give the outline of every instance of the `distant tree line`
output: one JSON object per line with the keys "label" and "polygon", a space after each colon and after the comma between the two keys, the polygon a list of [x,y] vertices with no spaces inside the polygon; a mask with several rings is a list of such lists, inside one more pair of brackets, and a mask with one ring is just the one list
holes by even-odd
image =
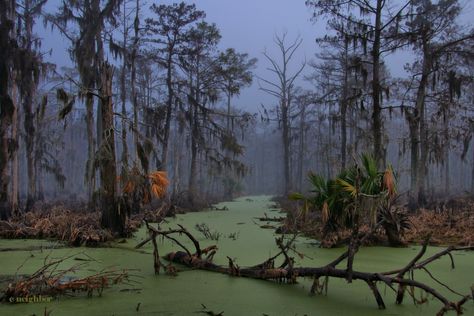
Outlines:
{"label": "distant tree line", "polygon": [[[270,165],[260,162],[262,149],[249,143],[249,167],[255,172],[246,180],[247,185],[257,190],[264,186],[261,177],[262,169],[268,176],[267,185],[273,188],[269,191],[289,192],[303,189],[309,185],[305,180],[307,171],[313,170],[329,179],[349,165],[353,165],[362,152],[370,153],[380,168],[390,163],[394,165],[403,192],[407,192],[412,206],[424,206],[435,194],[445,198],[451,194],[474,193],[474,151],[472,147],[473,75],[473,60],[474,31],[462,20],[463,5],[457,0],[433,1],[413,0],[396,3],[382,0],[364,1],[319,1],[306,1],[306,6],[313,11],[312,19],[326,22],[327,33],[316,40],[319,51],[307,65],[304,75],[311,88],[301,88],[292,83],[288,64],[298,71],[298,60],[291,60],[294,47],[298,49],[299,41],[285,41],[285,36],[278,36],[275,41],[282,55],[268,58],[269,76],[261,79],[262,89],[275,97],[279,106],[262,108],[262,120],[272,129],[283,135],[281,149],[272,152],[279,156]],[[386,61],[401,52],[412,57],[400,57],[401,62],[394,66],[405,70],[406,76],[399,78],[391,76]],[[259,134],[270,142],[277,137],[266,132]],[[267,148],[266,159],[272,153]],[[279,180],[284,185],[273,185]],[[272,174],[269,169],[280,170]]]}

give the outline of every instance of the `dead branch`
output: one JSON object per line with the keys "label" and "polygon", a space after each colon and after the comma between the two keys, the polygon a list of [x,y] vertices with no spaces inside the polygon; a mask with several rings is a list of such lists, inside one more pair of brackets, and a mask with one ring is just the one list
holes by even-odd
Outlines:
{"label": "dead branch", "polygon": [[264,221],[271,222],[269,221],[278,222],[282,222],[286,220],[286,217],[267,217],[269,216],[265,213],[264,212],[264,217],[253,217],[256,219],[260,221]]}
{"label": "dead branch", "polygon": [[[150,241],[152,241],[153,246],[154,268],[156,274],[159,274],[160,268],[164,267],[165,271],[170,274],[174,274],[174,269],[172,267],[163,265],[160,260],[158,246],[156,239],[159,236],[171,240],[184,250],[187,257],[191,264],[197,260],[201,260],[202,254],[206,254],[207,256],[205,260],[211,262],[213,257],[217,250],[217,246],[210,246],[202,250],[199,243],[195,238],[190,232],[186,230],[183,226],[178,224],[179,229],[162,231],[152,226],[146,221],[145,222],[150,236],[146,239],[134,247],[138,248],[142,247]],[[186,235],[193,243],[195,247],[195,251],[193,255],[190,250],[189,250],[178,240],[171,235],[175,234],[180,235]],[[173,273],[169,273],[171,270]]]}
{"label": "dead branch", "polygon": [[[433,276],[426,268],[428,264],[445,255],[451,255],[451,251],[474,250],[474,247],[450,247],[435,254],[419,262],[425,253],[430,237],[426,238],[420,251],[405,267],[392,271],[379,273],[354,271],[350,266],[340,270],[336,266],[351,255],[355,254],[365,239],[369,237],[370,233],[359,238],[356,234],[352,241],[352,246],[342,255],[331,263],[321,267],[294,267],[294,258],[290,256],[289,252],[294,250],[294,242],[297,236],[296,234],[290,239],[285,242],[284,236],[276,239],[276,243],[280,251],[260,264],[248,267],[240,267],[235,263],[235,259],[228,257],[228,266],[221,266],[213,263],[212,258],[218,248],[214,246],[208,247],[202,250],[197,240],[183,226],[179,225],[180,229],[161,231],[148,225],[153,240],[158,236],[163,236],[178,243],[185,251],[171,252],[163,257],[170,262],[193,268],[225,274],[232,276],[275,281],[281,283],[295,283],[298,277],[310,277],[314,279],[311,293],[321,293],[323,288],[327,294],[328,278],[337,278],[364,281],[371,290],[379,308],[384,310],[386,306],[377,286],[377,282],[382,282],[397,293],[396,300],[398,304],[402,303],[405,289],[409,288],[408,293],[415,299],[413,288],[417,288],[430,295],[442,303],[442,308],[437,315],[443,315],[448,311],[455,311],[458,315],[462,314],[462,306],[469,300],[473,298],[473,294],[463,295],[451,289]],[[424,269],[434,281],[457,295],[461,295],[462,299],[458,301],[451,301],[435,289],[424,283],[417,281],[413,278],[413,270]],[[196,251],[193,255],[181,244],[177,242],[175,238],[170,238],[171,234],[184,234],[193,242]],[[275,269],[275,260],[280,257],[284,257],[283,262],[279,267]],[[213,254],[204,259],[200,256],[207,253]],[[322,277],[326,278],[322,286],[318,280]],[[411,278],[405,278],[406,273],[410,273]],[[393,285],[398,285],[398,290],[394,289]],[[426,299],[415,302],[424,303]],[[141,246],[148,241],[144,241],[139,244]],[[296,252],[300,257],[305,255]],[[373,228],[379,227],[380,222]],[[451,264],[454,268],[454,260]]]}

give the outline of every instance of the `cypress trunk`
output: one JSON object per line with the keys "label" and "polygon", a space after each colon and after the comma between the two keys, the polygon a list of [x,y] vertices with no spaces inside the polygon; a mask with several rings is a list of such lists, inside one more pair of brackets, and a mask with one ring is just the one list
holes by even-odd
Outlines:
{"label": "cypress trunk", "polygon": [[416,190],[417,202],[418,206],[422,206],[426,203],[425,180],[427,172],[428,146],[428,134],[425,113],[425,103],[426,89],[428,82],[429,73],[431,68],[431,60],[429,52],[429,49],[426,37],[423,40],[423,63],[422,76],[421,76],[417,92],[416,105],[419,138],[419,151],[420,155],[417,170],[418,174],[417,175]]}
{"label": "cypress trunk", "polygon": [[125,210],[121,211],[116,200],[116,164],[115,151],[114,128],[114,122],[113,117],[114,113],[112,99],[112,90],[113,68],[108,63],[104,63],[101,68],[101,86],[100,93],[102,130],[99,136],[100,143],[99,147],[100,157],[100,178],[101,182],[100,199],[100,204],[102,212],[102,217],[101,224],[103,228],[106,228],[119,235],[123,236],[125,232],[125,222],[126,214]]}
{"label": "cypress trunk", "polygon": [[382,6],[383,0],[377,0],[374,35],[374,41],[372,53],[373,61],[373,69],[372,92],[373,113],[372,114],[372,130],[374,142],[374,158],[376,161],[379,168],[383,167],[385,163],[383,160],[382,133],[382,124],[380,94],[381,96],[380,75],[380,56],[381,34],[381,30]]}
{"label": "cypress trunk", "polygon": [[7,0],[0,0],[0,89],[0,219],[6,219],[10,217],[11,211],[11,207],[8,196],[8,187],[10,179],[8,167],[9,151],[8,131],[11,124],[14,110],[14,105],[8,91],[12,57],[14,53],[11,43],[10,33],[14,27],[14,19],[11,18],[14,16],[14,8],[11,6],[16,2]]}
{"label": "cypress trunk", "polygon": [[162,152],[161,163],[162,170],[166,170],[167,166],[168,147],[171,125],[171,121],[173,109],[173,97],[172,74],[172,69],[173,65],[172,54],[172,48],[168,51],[167,66],[167,70],[166,83],[168,92],[166,108],[166,114],[164,131],[163,140]]}
{"label": "cypress trunk", "polygon": [[12,194],[11,196],[12,214],[19,214],[19,154],[18,156],[19,146],[18,148],[19,142],[18,130],[19,122],[19,107],[15,104],[17,101],[17,88],[15,74],[13,74],[12,83],[12,99],[14,104],[14,111],[12,119],[12,139],[15,145],[15,148],[12,154],[12,186],[11,190]]}

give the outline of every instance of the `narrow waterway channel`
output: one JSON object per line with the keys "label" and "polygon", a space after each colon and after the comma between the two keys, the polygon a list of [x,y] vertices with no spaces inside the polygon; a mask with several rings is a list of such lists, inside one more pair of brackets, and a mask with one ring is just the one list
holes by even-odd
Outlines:
{"label": "narrow waterway channel", "polygon": [[[11,304],[0,304],[0,315],[43,315],[45,308],[52,311],[50,316],[69,315],[117,315],[194,315],[202,310],[202,305],[217,313],[223,311],[223,315],[428,315],[434,315],[441,307],[439,303],[428,298],[429,303],[416,307],[409,298],[400,306],[395,305],[395,296],[389,288],[380,287],[388,308],[383,311],[378,310],[374,298],[365,283],[355,281],[349,285],[343,280],[329,280],[328,296],[309,296],[311,280],[301,280],[295,285],[278,284],[273,282],[230,277],[219,274],[182,268],[178,276],[155,275],[153,269],[152,249],[150,243],[138,251],[133,247],[146,237],[143,227],[135,237],[107,248],[67,248],[49,249],[57,243],[41,240],[0,240],[0,273],[0,285],[7,286],[2,280],[7,275],[31,273],[41,267],[46,257],[53,258],[75,255],[64,263],[64,268],[77,264],[81,258],[95,258],[78,272],[77,276],[84,276],[106,268],[114,267],[128,269],[137,283],[121,285],[104,291],[101,297],[88,298],[84,295],[76,297],[64,297],[45,303]],[[216,263],[227,264],[226,256],[234,258],[239,266],[256,265],[277,252],[274,229],[261,229],[255,217],[280,215],[268,196],[240,198],[232,202],[221,203],[219,207],[227,206],[228,211],[213,211],[183,214],[168,220],[161,227],[175,227],[179,223],[197,236],[204,247],[216,243],[219,249],[214,259]],[[372,272],[389,270],[402,267],[418,252],[419,246],[398,249],[377,247],[363,248],[356,256],[355,269]],[[462,293],[468,293],[474,281],[472,272],[474,253],[461,252],[453,254],[457,269],[451,270],[449,258],[444,257],[430,265],[430,271],[441,280]],[[300,237],[296,244],[298,250],[308,256],[298,261],[299,266],[321,266],[336,258],[344,249],[320,249],[315,241]],[[205,223],[211,231],[220,234],[218,241],[207,240],[195,229],[195,225]],[[167,241],[159,243],[161,256],[178,247]],[[417,272],[417,278],[437,288],[434,282],[422,272]],[[474,305],[472,301],[465,305],[467,315],[474,315]],[[426,255],[436,252],[438,248],[430,247]],[[447,293],[443,288],[438,288],[442,293]],[[460,300],[451,295],[452,300]],[[49,248],[41,250],[38,246]]]}

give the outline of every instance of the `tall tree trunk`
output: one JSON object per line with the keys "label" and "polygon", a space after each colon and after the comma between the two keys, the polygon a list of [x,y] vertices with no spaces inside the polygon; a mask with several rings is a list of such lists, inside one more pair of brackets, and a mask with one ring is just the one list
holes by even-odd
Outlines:
{"label": "tall tree trunk", "polygon": [[94,116],[93,112],[94,102],[92,93],[86,96],[86,126],[87,132],[88,150],[87,148],[88,156],[88,160],[86,166],[86,178],[87,184],[88,200],[91,205],[93,201],[93,197],[95,190],[95,169],[94,165],[95,153],[94,127]]}
{"label": "tall tree trunk", "polygon": [[327,174],[327,179],[331,179],[332,177],[331,155],[331,147],[332,141],[331,137],[332,133],[328,132],[330,133],[327,133],[327,141],[325,146],[323,147],[324,149],[325,157],[326,155],[325,163]]}
{"label": "tall tree trunk", "polygon": [[139,144],[138,135],[138,129],[139,131],[138,122],[138,101],[136,89],[136,67],[135,62],[132,62],[131,79],[131,88],[132,86],[131,92],[132,96],[133,114],[133,136],[135,152],[135,159],[139,158],[138,157],[138,142]]}
{"label": "tall tree trunk", "polygon": [[36,84],[34,76],[35,73],[34,64],[31,60],[34,58],[32,48],[32,36],[33,18],[30,13],[30,0],[25,0],[25,6],[24,10],[26,14],[24,18],[25,22],[25,34],[26,50],[30,61],[26,66],[25,72],[22,78],[22,83],[23,89],[22,93],[23,99],[24,124],[25,134],[25,145],[27,165],[28,181],[27,200],[25,210],[26,212],[30,211],[36,198],[36,174],[34,165],[35,137],[35,130],[33,108],[33,104],[36,91]]}
{"label": "tall tree trunk", "polygon": [[288,112],[289,104],[288,106],[287,101],[284,97],[283,103],[281,108],[282,110],[282,133],[283,147],[284,179],[285,183],[284,186],[285,190],[284,193],[285,195],[289,194],[291,190],[290,165],[290,136]]}
{"label": "tall tree trunk", "polygon": [[25,146],[27,166],[28,180],[27,198],[25,210],[26,212],[30,211],[32,207],[37,196],[36,189],[36,180],[37,182],[34,158],[35,144],[34,145],[35,135],[34,116],[32,112],[32,98],[33,88],[24,96],[23,104],[24,108],[24,117],[25,139]]}
{"label": "tall tree trunk", "polygon": [[101,189],[100,194],[102,214],[101,224],[103,228],[109,229],[119,235],[123,236],[125,232],[125,224],[126,212],[118,207],[116,199],[116,165],[115,150],[114,127],[114,120],[113,118],[114,112],[112,100],[112,89],[113,67],[107,63],[104,63],[101,68],[100,93],[102,129],[99,139],[99,149],[101,158],[100,165],[100,177]]}
{"label": "tall tree trunk", "polygon": [[[128,54],[124,54],[121,75],[120,79],[121,93],[121,101],[122,105],[121,112],[122,117],[121,122],[121,133],[122,153],[121,164],[122,162],[121,171],[121,176],[124,180],[128,169],[128,155],[127,132],[127,120],[126,101],[127,97],[126,88],[126,74],[128,58]],[[126,51],[127,48],[128,36],[126,21],[126,1],[124,1],[123,6],[123,47]]]}
{"label": "tall tree trunk", "polygon": [[343,63],[344,78],[342,96],[340,105],[341,119],[341,170],[345,169],[346,165],[347,145],[347,118],[348,96],[348,45],[349,45],[348,41],[345,41],[344,50],[344,65]]}
{"label": "tall tree trunk", "polygon": [[138,99],[136,89],[136,62],[139,38],[139,6],[140,8],[139,0],[137,0],[136,3],[135,13],[134,30],[134,39],[131,57],[131,92],[133,111],[133,125],[134,127],[133,132],[133,136],[135,152],[135,160],[138,160],[138,145],[139,141],[138,136]]}
{"label": "tall tree trunk", "polygon": [[344,101],[341,104],[341,170],[345,169],[346,165],[347,147],[347,103],[348,102]]}
{"label": "tall tree trunk", "polygon": [[[182,157],[182,153],[183,145],[182,147],[183,139],[183,134],[181,130],[176,125],[177,134],[175,134],[175,138],[173,150],[173,173],[172,196],[172,200],[177,201],[180,188],[181,167],[180,166]],[[175,125],[179,124],[176,120]]]}
{"label": "tall tree trunk", "polygon": [[122,156],[121,160],[122,166],[122,178],[124,178],[128,168],[129,163],[128,162],[128,155],[127,132],[127,118],[126,103],[125,70],[125,64],[122,69],[121,80],[121,96],[122,106],[121,113],[122,117],[121,124],[122,151]]}
{"label": "tall tree trunk", "polygon": [[165,122],[162,151],[161,164],[163,170],[166,170],[167,166],[168,147],[171,125],[171,120],[173,109],[173,98],[174,98],[172,82],[172,51],[173,47],[168,51],[167,66],[167,70],[166,83],[168,92]]}
{"label": "tall tree trunk", "polygon": [[376,161],[379,168],[384,167],[385,163],[383,160],[384,154],[383,155],[382,136],[382,126],[381,105],[380,98],[381,94],[380,75],[380,61],[381,29],[382,7],[385,0],[377,0],[374,33],[374,40],[372,52],[373,64],[372,93],[373,112],[372,115],[372,130],[374,142],[374,158]]}
{"label": "tall tree trunk", "polygon": [[416,192],[418,174],[419,152],[419,129],[417,116],[416,111],[410,112],[406,111],[406,117],[409,128],[410,152],[410,202],[411,207],[416,207],[417,201],[417,197],[411,194]]}
{"label": "tall tree trunk", "polygon": [[10,72],[12,64],[12,57],[14,53],[11,43],[11,33],[14,29],[15,15],[15,1],[5,0],[0,0],[0,47],[3,49],[0,49],[0,219],[6,219],[10,217],[11,213],[11,206],[9,203],[9,196],[8,187],[10,179],[8,167],[9,153],[9,149],[8,131],[12,122],[12,118],[14,110],[14,105],[9,93],[9,88]]}
{"label": "tall tree trunk", "polygon": [[449,126],[449,110],[446,110],[444,121],[444,136],[445,140],[444,153],[444,188],[445,194],[449,195],[450,193],[450,147]]}
{"label": "tall tree trunk", "polygon": [[198,145],[198,139],[199,135],[198,126],[198,111],[197,106],[194,106],[193,112],[191,138],[191,162],[189,180],[189,201],[193,206],[196,201],[197,191],[197,179],[198,175],[197,171]]}
{"label": "tall tree trunk", "polygon": [[428,168],[427,169],[428,147],[428,133],[426,124],[425,103],[426,89],[428,82],[429,74],[431,67],[431,58],[429,53],[429,49],[426,37],[423,40],[423,60],[422,73],[417,91],[416,102],[416,112],[419,129],[420,159],[417,167],[418,171],[416,189],[417,202],[420,207],[426,203],[425,180]]}
{"label": "tall tree trunk", "polygon": [[231,131],[231,102],[232,94],[229,92],[227,92],[227,112],[226,125],[226,129],[229,134]]}
{"label": "tall tree trunk", "polygon": [[[13,215],[18,214],[20,210],[19,207],[19,143],[20,145],[18,129],[20,125],[19,109],[18,98],[18,92],[17,71],[13,69],[11,73],[11,96],[14,108],[14,111],[12,117],[12,135],[11,137],[15,145],[12,160],[12,187],[11,206]],[[12,9],[10,13],[10,17],[11,21],[15,21],[16,15],[16,1],[11,2]],[[12,37],[15,41],[17,37],[17,28],[13,25],[11,31]]]}
{"label": "tall tree trunk", "polygon": [[[188,187],[189,192],[188,199],[190,204],[193,205],[195,204],[197,195],[197,187],[198,167],[197,163],[198,155],[199,137],[200,139],[199,130],[199,110],[198,108],[200,104],[200,74],[198,70],[196,74],[195,86],[193,86],[193,78],[190,74],[189,86],[191,87],[191,94],[194,95],[195,103],[190,105],[191,107],[190,112],[192,113],[191,122],[191,161],[189,178]],[[199,70],[200,68],[200,63],[199,58],[196,62],[196,69]]]}
{"label": "tall tree trunk", "polygon": [[299,192],[302,192],[303,185],[304,179],[303,169],[305,150],[305,129],[306,121],[305,123],[306,115],[306,105],[304,104],[301,106],[303,107],[301,113],[299,130],[299,134],[298,167],[298,188]]}
{"label": "tall tree trunk", "polygon": [[[4,220],[9,218],[11,214],[11,207],[9,203],[8,194],[9,175],[8,166],[8,140],[7,131],[9,125],[4,117],[1,122],[0,131],[1,150],[0,153],[0,219]],[[1,103],[2,107],[5,105]]]}
{"label": "tall tree trunk", "polygon": [[471,195],[473,195],[474,197],[474,137],[471,142],[472,152],[472,159],[471,164],[472,162],[471,177]]}
{"label": "tall tree trunk", "polygon": [[[224,174],[224,178],[225,182],[223,188],[224,186],[224,193],[223,191],[224,198],[229,199],[233,198],[234,191],[234,187],[232,171],[230,168],[225,167]],[[231,127],[231,101],[232,95],[229,91],[226,93],[227,101],[227,107],[226,128],[226,132],[230,138],[233,133],[233,123]],[[232,155],[231,150],[227,149],[224,152],[225,155],[229,157]]]}
{"label": "tall tree trunk", "polygon": [[12,74],[12,81],[11,79],[12,87],[12,98],[14,105],[14,112],[12,118],[12,139],[15,144],[15,148],[12,154],[12,186],[11,190],[12,194],[11,196],[12,214],[14,215],[19,213],[19,154],[19,135],[18,131],[19,121],[19,108],[17,104],[17,91],[16,76],[15,71]]}

